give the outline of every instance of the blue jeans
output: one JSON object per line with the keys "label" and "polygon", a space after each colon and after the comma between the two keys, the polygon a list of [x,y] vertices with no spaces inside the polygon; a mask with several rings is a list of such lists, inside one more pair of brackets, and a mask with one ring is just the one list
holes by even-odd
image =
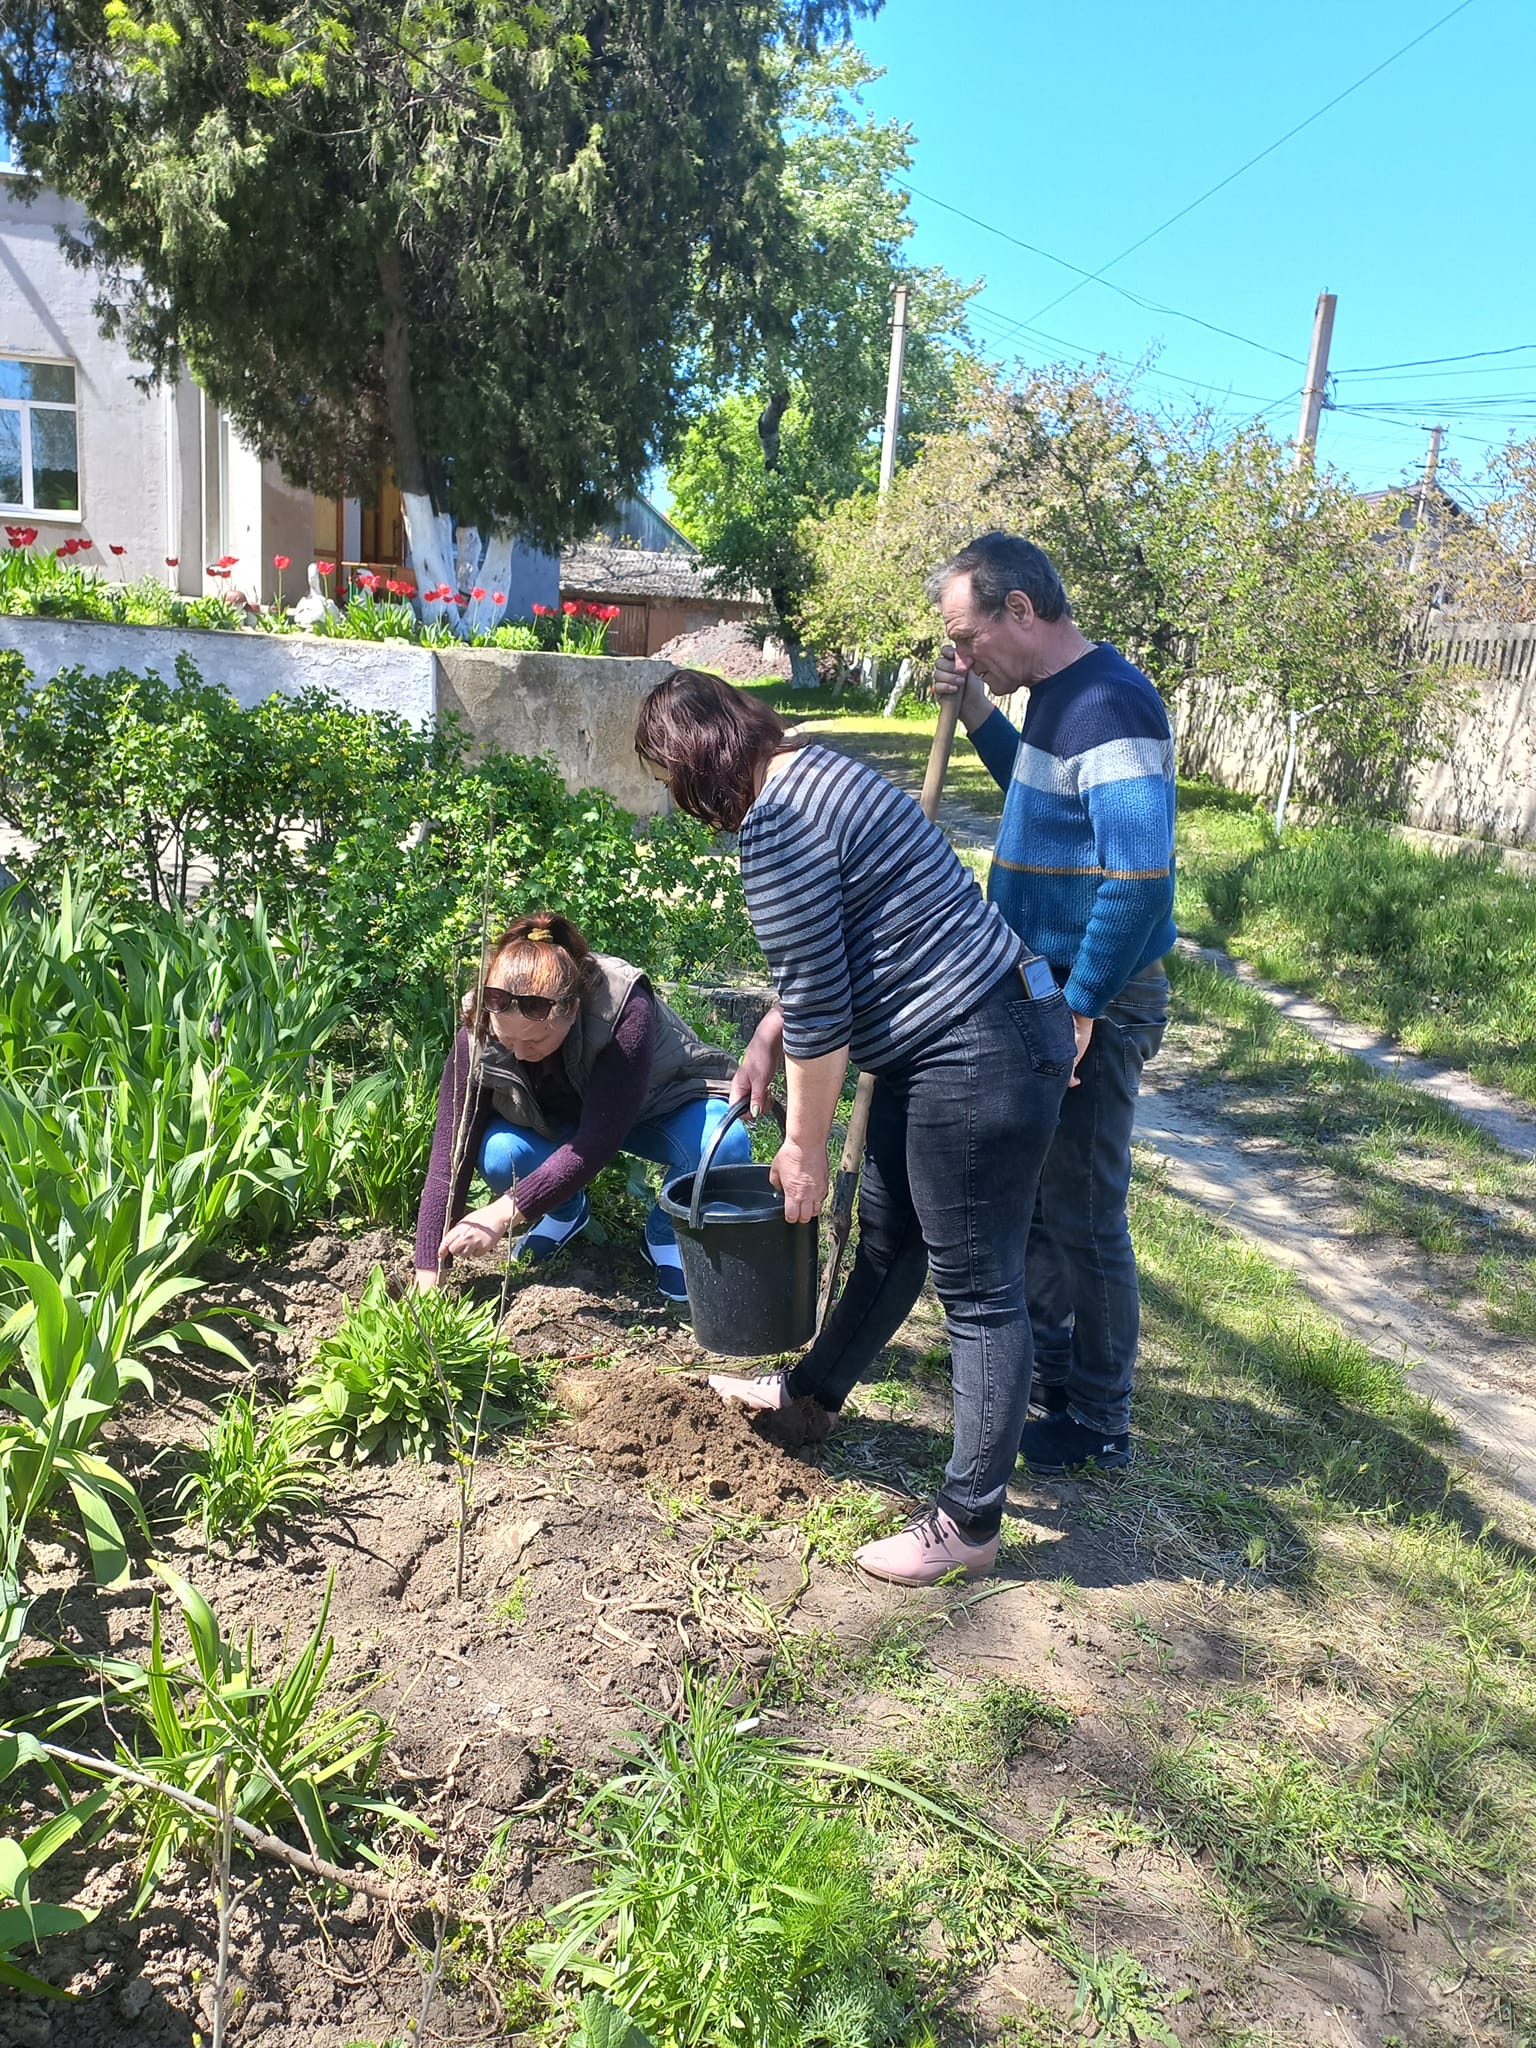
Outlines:
{"label": "blue jeans", "polygon": [[[696,1168],[706,1145],[730,1106],[724,1098],[712,1096],[695,1100],[662,1117],[635,1124],[622,1147],[625,1152],[680,1172]],[[517,1179],[531,1173],[574,1135],[574,1126],[564,1127],[554,1138],[545,1138],[530,1130],[493,1117],[486,1133],[479,1160],[480,1171],[495,1194],[504,1194]],[[726,1134],[715,1157],[720,1164],[741,1163],[752,1157],[749,1131],[739,1123]],[[674,1226],[656,1205],[651,1210],[644,1229],[647,1242],[653,1246],[675,1246]],[[585,1198],[584,1191],[548,1214],[557,1222],[575,1222]]]}
{"label": "blue jeans", "polygon": [[1068,1092],[1040,1179],[1027,1253],[1028,1293],[1036,1370],[1041,1387],[1066,1388],[1068,1413],[1079,1423],[1108,1437],[1127,1432],[1139,1333],[1139,1286],[1127,1219],[1132,1130],[1142,1068],[1162,1044],[1170,987],[1160,963],[1132,977],[1099,1018],[1078,1072],[1080,1086]]}
{"label": "blue jeans", "polygon": [[1059,992],[1036,1001],[1013,972],[975,1007],[901,1062],[879,1074],[873,1094],[859,1205],[859,1241],[851,1275],[823,1331],[789,1376],[789,1389],[835,1411],[907,1319],[930,1269],[945,1312],[952,1356],[954,1444],[937,1502],[977,1542],[996,1535],[1029,1404],[1032,1359],[1023,1256],[1036,1183],[1054,1132],[1075,1049],[1070,1014]]}

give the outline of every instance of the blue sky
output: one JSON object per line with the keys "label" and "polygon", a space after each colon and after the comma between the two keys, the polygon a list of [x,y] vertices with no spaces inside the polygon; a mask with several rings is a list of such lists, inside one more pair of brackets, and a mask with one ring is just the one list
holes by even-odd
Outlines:
{"label": "blue sky", "polygon": [[[942,201],[1093,272],[1450,12],[1450,0],[1062,0],[888,0],[881,15],[858,25],[858,42],[886,73],[864,96],[875,113],[908,122],[915,132],[913,257],[985,282],[974,330],[989,353],[1032,361],[1159,354],[1148,389],[1180,407],[1196,394],[1235,419],[1261,409],[1283,436],[1294,432],[1316,297],[1325,288],[1339,297],[1331,360],[1339,409],[1324,413],[1318,455],[1367,488],[1421,467],[1429,424],[1447,425],[1446,453],[1475,472],[1493,441],[1536,435],[1536,7],[1531,0],[1475,0],[1290,141],[1107,273],[1114,285],[1242,336],[1224,336],[1091,283],[1045,311],[1079,277],[943,210]],[[1521,353],[1364,376],[1373,367],[1519,346]],[[1399,405],[1401,420],[1342,408]]]}

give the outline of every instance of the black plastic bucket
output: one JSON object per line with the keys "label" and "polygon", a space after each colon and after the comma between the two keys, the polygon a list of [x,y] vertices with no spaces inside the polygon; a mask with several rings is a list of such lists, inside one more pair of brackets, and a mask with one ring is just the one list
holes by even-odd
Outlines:
{"label": "black plastic bucket", "polygon": [[711,1159],[720,1139],[747,1109],[743,1102],[720,1124],[698,1170],[674,1177],[663,1185],[659,1203],[676,1229],[695,1337],[703,1348],[726,1356],[755,1357],[800,1348],[814,1335],[818,1292],[818,1221],[790,1224],[785,1219],[782,1193],[770,1182],[768,1165],[754,1162],[713,1167]]}

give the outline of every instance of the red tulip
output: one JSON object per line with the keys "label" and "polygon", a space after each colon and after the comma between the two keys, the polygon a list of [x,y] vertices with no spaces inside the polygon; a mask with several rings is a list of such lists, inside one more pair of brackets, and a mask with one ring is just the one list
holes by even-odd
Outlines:
{"label": "red tulip", "polygon": [[56,558],[63,559],[67,559],[71,551],[67,545],[62,544],[56,547],[54,551]]}
{"label": "red tulip", "polygon": [[492,593],[492,603],[498,607],[504,606],[506,601],[506,597],[504,592],[497,591]]}
{"label": "red tulip", "polygon": [[385,588],[392,595],[399,596],[405,592],[406,586],[396,579],[391,578],[385,580]]}
{"label": "red tulip", "polygon": [[487,593],[483,586],[475,586],[472,591],[471,595],[476,602],[484,601]]}
{"label": "red tulip", "polygon": [[219,567],[227,571],[238,562],[239,556],[232,554],[227,554],[219,558]]}
{"label": "red tulip", "polygon": [[179,558],[173,557],[167,557],[164,564],[169,568],[175,568],[179,566]]}
{"label": "red tulip", "polygon": [[82,552],[91,550],[95,544],[90,538],[81,536],[73,544],[74,550]]}
{"label": "red tulip", "polygon": [[539,617],[549,617],[554,615],[553,608],[536,602],[531,605],[532,614]]}
{"label": "red tulip", "polygon": [[335,564],[331,562],[321,561],[316,564],[318,572],[324,577],[331,575],[334,571]]}
{"label": "red tulip", "polygon": [[109,544],[110,552],[115,556],[119,557],[123,556],[126,552],[125,546],[117,544]]}
{"label": "red tulip", "polygon": [[273,554],[273,566],[280,571],[286,571],[291,565],[291,557],[281,554]]}
{"label": "red tulip", "polygon": [[574,601],[563,601],[561,607],[562,612],[569,617],[574,617],[582,608],[580,604]]}

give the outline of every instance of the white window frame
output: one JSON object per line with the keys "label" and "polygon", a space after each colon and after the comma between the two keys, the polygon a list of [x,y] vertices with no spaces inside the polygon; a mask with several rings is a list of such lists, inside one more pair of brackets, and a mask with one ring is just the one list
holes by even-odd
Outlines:
{"label": "white window frame", "polygon": [[[20,415],[20,430],[23,501],[0,500],[0,511],[21,513],[59,525],[84,524],[84,497],[79,418],[79,365],[71,359],[0,349],[0,361],[25,363],[70,370],[75,380],[76,400],[71,402],[0,397],[0,409]],[[75,509],[49,508],[35,503],[31,432],[31,414],[35,411],[67,412],[74,416],[75,427],[77,494],[80,502]]]}

